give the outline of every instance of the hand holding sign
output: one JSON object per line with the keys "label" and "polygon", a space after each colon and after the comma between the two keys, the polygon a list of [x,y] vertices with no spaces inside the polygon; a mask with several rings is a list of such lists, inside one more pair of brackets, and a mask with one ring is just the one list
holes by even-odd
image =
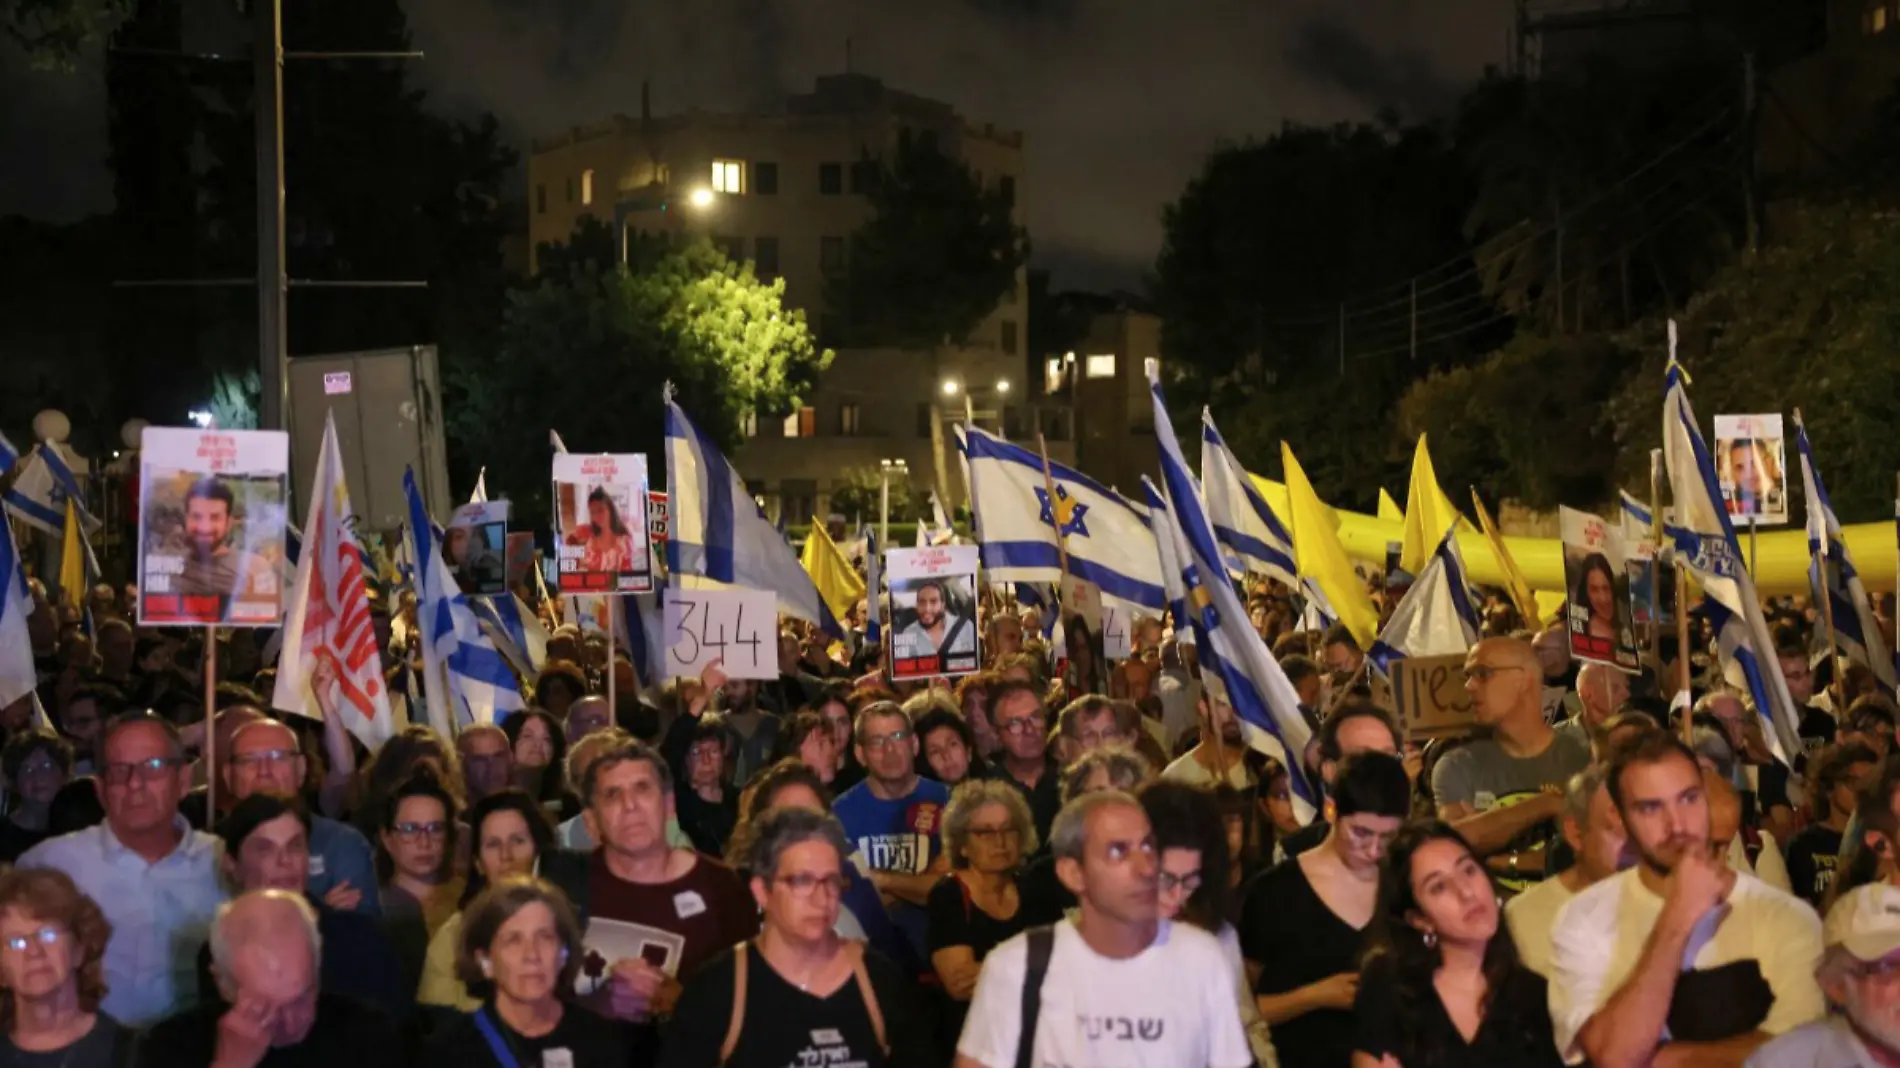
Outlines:
{"label": "hand holding sign", "polygon": [[666,673],[672,676],[699,676],[710,662],[719,661],[727,678],[769,680],[779,677],[777,658],[776,597],[770,592],[745,589],[667,589],[664,600],[664,621],[668,642]]}

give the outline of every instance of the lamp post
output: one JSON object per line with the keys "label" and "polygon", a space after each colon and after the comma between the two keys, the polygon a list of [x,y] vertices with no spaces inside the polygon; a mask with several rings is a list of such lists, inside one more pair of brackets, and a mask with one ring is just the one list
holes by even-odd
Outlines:
{"label": "lamp post", "polygon": [[880,459],[881,484],[879,537],[881,545],[889,546],[888,526],[890,481],[893,473],[907,480],[908,476],[908,467],[906,459]]}

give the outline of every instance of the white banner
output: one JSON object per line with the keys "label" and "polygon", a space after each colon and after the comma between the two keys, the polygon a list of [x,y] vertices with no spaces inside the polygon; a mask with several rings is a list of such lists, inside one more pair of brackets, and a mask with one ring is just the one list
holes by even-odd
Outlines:
{"label": "white banner", "polygon": [[776,596],[771,592],[737,588],[713,589],[667,588],[664,599],[664,625],[667,637],[666,675],[696,677],[712,660],[720,660],[728,678],[771,681],[779,677]]}

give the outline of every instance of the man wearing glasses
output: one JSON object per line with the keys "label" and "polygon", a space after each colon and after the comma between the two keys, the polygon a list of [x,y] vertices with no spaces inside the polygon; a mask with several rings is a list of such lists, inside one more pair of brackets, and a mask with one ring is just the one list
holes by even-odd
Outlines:
{"label": "man wearing glasses", "polygon": [[[372,848],[361,832],[344,823],[311,813],[308,842],[309,862],[308,894],[330,908],[381,916],[381,909]],[[261,720],[244,725],[233,735],[224,769],[225,786],[234,805],[258,793],[286,799],[300,798],[307,767],[297,734],[287,725],[273,720]]]}
{"label": "man wearing glasses", "polygon": [[854,860],[865,870],[890,908],[891,918],[910,941],[920,959],[926,959],[927,902],[931,888],[950,867],[941,847],[940,823],[950,791],[940,783],[922,778],[915,772],[919,746],[909,716],[896,703],[881,701],[866,705],[858,713],[855,726],[856,752],[867,778],[838,797],[832,808],[855,849]]}
{"label": "man wearing glasses", "polygon": [[1492,729],[1492,736],[1474,741],[1442,758],[1434,770],[1432,786],[1440,818],[1455,826],[1479,856],[1489,858],[1493,869],[1508,886],[1519,890],[1543,877],[1546,851],[1563,808],[1563,790],[1571,776],[1584,769],[1592,759],[1587,741],[1576,735],[1555,730],[1543,717],[1540,664],[1531,644],[1512,638],[1492,638],[1480,642],[1467,654],[1465,688],[1476,724]]}
{"label": "man wearing glasses", "polygon": [[21,856],[19,866],[61,869],[100,906],[113,928],[103,959],[108,991],[99,1008],[129,1027],[142,1028],[196,1003],[196,959],[223,896],[216,872],[216,839],[191,829],[177,809],[190,786],[190,769],[177,728],[148,712],[117,719],[104,729],[99,750],[98,789],[106,815],[104,823],[45,841]]}
{"label": "man wearing glasses", "polygon": [[1027,798],[1040,840],[1046,841],[1061,803],[1059,788],[1060,771],[1048,753],[1047,713],[1039,693],[1031,684],[1006,681],[993,688],[991,698],[991,718],[1003,743],[1002,759],[993,764],[992,777],[1014,784]]}

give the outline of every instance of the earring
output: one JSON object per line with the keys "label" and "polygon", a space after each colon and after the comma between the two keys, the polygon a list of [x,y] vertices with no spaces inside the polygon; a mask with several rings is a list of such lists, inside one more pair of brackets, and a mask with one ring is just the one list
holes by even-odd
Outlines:
{"label": "earring", "polygon": [[480,970],[485,978],[492,978],[492,963],[490,959],[482,957],[479,961]]}
{"label": "earring", "polygon": [[1438,941],[1438,936],[1435,930],[1427,930],[1423,933],[1422,938],[1424,945],[1428,948],[1436,948]]}

